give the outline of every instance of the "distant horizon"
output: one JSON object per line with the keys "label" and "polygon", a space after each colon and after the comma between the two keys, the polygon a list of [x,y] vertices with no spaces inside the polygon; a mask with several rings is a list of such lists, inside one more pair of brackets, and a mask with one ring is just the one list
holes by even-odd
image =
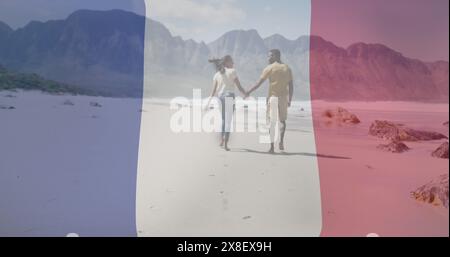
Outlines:
{"label": "distant horizon", "polygon": [[53,21],[62,21],[66,20],[69,16],[76,12],[81,11],[96,11],[103,12],[120,11],[132,13],[139,16],[146,18],[159,23],[163,25],[170,32],[173,37],[179,37],[185,41],[191,40],[197,43],[203,43],[207,45],[212,43],[222,37],[228,33],[235,31],[243,31],[247,32],[255,30],[261,38],[266,39],[278,35],[289,41],[293,42],[303,37],[317,37],[321,38],[326,41],[331,43],[338,47],[343,49],[347,49],[351,46],[357,44],[377,45],[381,45],[385,46],[394,51],[399,53],[405,57],[409,59],[417,60],[421,61],[425,63],[429,63],[444,62],[449,63],[449,61],[443,59],[429,60],[425,60],[418,58],[412,57],[405,55],[402,51],[395,49],[388,45],[382,43],[376,42],[364,42],[362,41],[354,42],[346,46],[339,45],[332,41],[321,35],[300,35],[294,39],[289,38],[282,34],[277,32],[273,34],[267,36],[263,36],[257,29],[240,29],[238,28],[232,29],[223,33],[217,38],[209,42],[202,41],[196,40],[192,38],[186,38],[181,35],[176,34],[167,27],[162,21],[156,19],[145,17],[147,16],[129,10],[119,9],[98,10],[92,9],[79,9],[74,11],[68,15],[64,18],[58,19],[51,19],[43,21],[41,20],[31,20],[24,25],[19,27],[15,28],[6,22],[0,19],[0,22],[2,22],[8,26],[14,31],[22,29],[28,26],[29,24],[34,22],[45,23]]}

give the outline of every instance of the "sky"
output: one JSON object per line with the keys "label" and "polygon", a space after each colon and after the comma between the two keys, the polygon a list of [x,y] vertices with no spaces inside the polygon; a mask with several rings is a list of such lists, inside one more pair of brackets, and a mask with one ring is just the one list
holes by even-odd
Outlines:
{"label": "sky", "polygon": [[[319,35],[341,47],[346,47],[355,42],[381,43],[400,52],[406,56],[426,61],[449,60],[449,24],[448,0],[283,0],[147,0],[147,16],[165,24],[173,34],[198,41],[211,42],[230,30],[237,29],[257,29],[263,38],[277,33],[291,39],[310,34]],[[80,9],[91,9],[98,10],[121,9],[135,12],[144,15],[145,11],[144,0],[0,0],[0,20],[15,28],[22,27],[32,20],[44,21],[64,18],[74,11]]]}
{"label": "sky", "polygon": [[236,29],[255,29],[264,37],[270,36],[274,34],[280,34],[289,39],[296,39],[300,36],[305,35],[309,35],[311,16],[311,5],[310,0],[279,0],[275,1],[271,0],[146,0],[148,9],[147,16],[161,22],[167,26],[173,34],[180,35],[186,39],[190,38],[208,43],[220,37],[226,32]]}

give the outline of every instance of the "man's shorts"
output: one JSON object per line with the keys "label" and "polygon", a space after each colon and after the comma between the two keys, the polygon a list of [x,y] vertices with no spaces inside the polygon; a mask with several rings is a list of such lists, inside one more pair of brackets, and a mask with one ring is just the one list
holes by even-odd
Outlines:
{"label": "man's shorts", "polygon": [[268,122],[274,122],[278,120],[278,121],[283,122],[287,120],[288,108],[288,97],[278,97],[272,96],[268,98],[267,105],[267,118]]}

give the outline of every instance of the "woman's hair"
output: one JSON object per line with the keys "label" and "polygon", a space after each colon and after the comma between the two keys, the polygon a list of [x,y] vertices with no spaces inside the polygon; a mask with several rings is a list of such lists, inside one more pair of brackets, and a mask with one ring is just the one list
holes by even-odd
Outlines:
{"label": "woman's hair", "polygon": [[228,61],[232,61],[232,57],[229,55],[227,55],[222,58],[219,59],[217,58],[210,59],[209,62],[215,65],[217,71],[218,71],[223,74],[224,72],[225,74],[225,65]]}
{"label": "woman's hair", "polygon": [[224,67],[222,59],[218,59],[216,58],[214,59],[209,59],[209,63],[211,63],[215,65],[216,70],[222,73],[226,72],[225,71],[225,67]]}

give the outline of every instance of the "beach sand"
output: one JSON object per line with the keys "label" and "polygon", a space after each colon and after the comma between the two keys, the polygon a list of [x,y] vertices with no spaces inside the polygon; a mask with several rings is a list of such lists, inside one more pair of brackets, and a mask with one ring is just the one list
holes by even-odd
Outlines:
{"label": "beach sand", "polygon": [[[213,133],[175,134],[169,128],[170,111],[164,100],[159,103],[130,99],[41,94],[37,92],[0,92],[0,118],[2,125],[0,132],[0,236],[64,236],[71,233],[87,236],[136,235],[145,236],[364,236],[373,233],[383,236],[449,236],[449,211],[445,208],[415,201],[409,193],[450,170],[448,160],[431,157],[431,153],[445,140],[422,142],[405,142],[412,150],[399,154],[384,152],[376,148],[383,140],[368,135],[369,126],[376,119],[400,122],[410,127],[448,134],[448,127],[442,125],[448,119],[448,104],[405,103],[399,102],[360,103],[352,102],[341,103],[315,102],[298,102],[290,109],[285,154],[267,155],[268,145],[258,143],[259,133],[233,133],[230,144],[231,152],[226,152],[218,146],[218,135]],[[362,123],[354,126],[326,126],[317,122],[312,126],[311,110],[318,122],[322,111],[337,106],[344,107],[359,117]],[[90,102],[98,102],[102,107],[92,106]],[[68,99],[75,105],[64,105]]]}
{"label": "beach sand", "polygon": [[292,128],[287,136],[286,153],[267,154],[268,145],[259,143],[259,133],[233,133],[230,142],[231,151],[227,152],[219,146],[218,133],[175,133],[169,128],[171,111],[168,106],[152,104],[144,101],[144,111],[142,120],[137,192],[137,224],[139,236],[319,236],[322,226],[319,180],[311,117],[304,117],[302,123]]}
{"label": "beach sand", "polygon": [[[217,136],[210,134],[180,135],[171,134],[168,126],[168,111],[163,107],[148,106],[149,111],[144,117],[141,133],[140,167],[138,177],[138,229],[141,236],[169,235],[196,236],[247,236],[251,235],[262,236],[366,236],[373,233],[382,236],[448,236],[448,209],[417,202],[409,195],[412,191],[443,174],[448,173],[448,160],[433,158],[431,154],[444,140],[424,142],[406,142],[412,150],[401,154],[380,151],[377,146],[385,141],[368,135],[370,124],[377,119],[402,123],[413,128],[434,131],[448,135],[448,128],[442,125],[448,118],[448,104],[437,104],[393,102],[363,103],[359,102],[333,103],[319,101],[312,104],[315,123],[314,127],[308,123],[312,114],[308,102],[297,103],[290,111],[286,141],[286,155],[269,155],[264,153],[268,146],[257,142],[257,135],[250,133],[234,133],[231,145],[232,151],[228,153],[219,148]],[[341,106],[356,114],[363,121],[358,126],[326,126],[322,124],[320,115],[325,109]],[[320,193],[316,191],[318,175],[320,176]],[[155,129],[151,135],[142,130],[146,128]],[[315,146],[310,140],[315,136]],[[321,203],[316,201],[320,194]]]}
{"label": "beach sand", "polygon": [[438,132],[448,136],[448,127],[442,125],[448,119],[448,104],[436,104],[401,102],[379,102],[365,103],[361,102],[329,103],[319,101],[313,104],[315,121],[321,121],[320,115],[326,108],[341,106],[360,117],[361,124],[352,126],[330,127],[315,122],[316,142],[318,151],[323,154],[338,154],[351,158],[343,160],[319,158],[319,165],[322,194],[323,226],[322,236],[362,236],[373,233],[383,236],[449,236],[449,211],[442,206],[438,207],[415,201],[410,194],[414,190],[443,174],[449,174],[449,160],[431,157],[431,153],[445,140],[422,142],[404,142],[412,149],[404,153],[393,153],[380,151],[377,147],[386,141],[368,135],[370,125],[375,120],[386,120],[403,124],[412,128]]}
{"label": "beach sand", "polygon": [[53,95],[32,91],[0,91],[0,106],[14,107],[14,109],[0,109],[0,236],[55,236],[60,237],[72,233],[82,236],[136,236],[135,205],[137,158],[139,141],[140,111],[142,100],[70,95]]}

